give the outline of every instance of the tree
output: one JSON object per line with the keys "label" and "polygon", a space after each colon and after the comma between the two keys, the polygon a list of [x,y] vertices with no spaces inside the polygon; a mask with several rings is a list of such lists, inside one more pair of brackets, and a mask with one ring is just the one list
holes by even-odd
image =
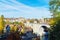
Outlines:
{"label": "tree", "polygon": [[49,18],[49,23],[48,24],[52,26],[52,24],[53,26],[55,22],[52,17],[50,20]]}
{"label": "tree", "polygon": [[20,26],[22,27],[21,32],[24,33],[25,31],[25,27],[24,23],[20,22]]}
{"label": "tree", "polygon": [[60,17],[60,0],[50,0],[49,4],[50,6],[50,10],[53,14],[54,19],[56,17]]}
{"label": "tree", "polygon": [[30,19],[30,23],[34,23],[34,19]]}
{"label": "tree", "polygon": [[50,28],[53,30],[50,31],[50,35],[49,40],[60,40],[60,0],[50,0],[49,4],[50,6],[50,10],[52,14],[53,12],[53,18],[54,20],[52,21],[55,21],[54,25]]}
{"label": "tree", "polygon": [[50,35],[49,40],[60,40],[60,19],[56,22],[55,26],[54,24],[51,31],[50,30]]}
{"label": "tree", "polygon": [[0,20],[0,32],[1,34],[3,30],[5,25],[4,24],[4,17],[5,16],[1,15]]}
{"label": "tree", "polygon": [[14,24],[19,24],[19,22],[15,21]]}
{"label": "tree", "polygon": [[[60,0],[50,0],[49,5],[50,12],[54,15],[52,15],[53,17],[54,25],[60,18]],[[51,22],[52,22],[52,21],[51,20]]]}
{"label": "tree", "polygon": [[24,26],[24,23],[20,22],[19,24],[22,26]]}
{"label": "tree", "polygon": [[36,23],[39,23],[39,20],[37,19],[34,20],[38,22]]}

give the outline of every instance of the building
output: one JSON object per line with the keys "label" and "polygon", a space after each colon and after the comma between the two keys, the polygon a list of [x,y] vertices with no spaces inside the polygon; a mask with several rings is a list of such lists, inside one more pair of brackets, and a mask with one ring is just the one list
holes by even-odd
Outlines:
{"label": "building", "polygon": [[[4,21],[7,22],[7,21],[12,22],[18,22],[29,23],[37,23],[35,24],[39,23],[41,24],[44,23],[49,24],[50,20],[52,20],[52,18],[48,18],[38,19],[26,19],[22,17],[18,18],[4,18]],[[31,22],[32,21],[34,22]]]}
{"label": "building", "polygon": [[18,18],[4,18],[4,21],[7,22],[7,21],[12,22],[22,22],[26,19],[22,17]]}

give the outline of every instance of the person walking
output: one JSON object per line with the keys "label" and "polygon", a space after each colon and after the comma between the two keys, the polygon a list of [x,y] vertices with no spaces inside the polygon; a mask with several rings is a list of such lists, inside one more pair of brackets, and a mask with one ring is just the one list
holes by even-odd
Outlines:
{"label": "person walking", "polygon": [[44,40],[48,40],[48,30],[46,29],[43,31],[45,32],[44,35]]}
{"label": "person walking", "polygon": [[9,33],[10,31],[10,26],[8,24],[6,27],[6,33]]}

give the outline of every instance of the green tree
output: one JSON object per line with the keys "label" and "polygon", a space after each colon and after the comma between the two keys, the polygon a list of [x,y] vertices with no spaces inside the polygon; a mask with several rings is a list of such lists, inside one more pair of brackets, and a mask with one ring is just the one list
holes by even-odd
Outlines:
{"label": "green tree", "polygon": [[19,24],[19,22],[15,21],[14,24]]}
{"label": "green tree", "polygon": [[60,19],[60,0],[50,0],[49,5],[50,12],[52,13],[54,24]]}
{"label": "green tree", "polygon": [[49,4],[50,6],[50,10],[53,14],[54,19],[56,17],[60,17],[60,0],[50,0]]}
{"label": "green tree", "polygon": [[50,33],[50,35],[49,40],[60,40],[60,0],[50,0],[49,5],[51,6],[49,7],[52,14],[53,14],[53,18],[55,22],[53,26],[50,28],[53,29],[49,31]]}

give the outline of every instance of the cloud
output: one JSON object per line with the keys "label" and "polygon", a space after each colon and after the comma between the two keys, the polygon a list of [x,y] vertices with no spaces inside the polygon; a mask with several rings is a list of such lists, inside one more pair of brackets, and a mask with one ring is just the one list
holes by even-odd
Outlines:
{"label": "cloud", "polygon": [[1,3],[0,8],[0,14],[2,14],[6,17],[18,17],[22,16],[26,18],[38,18],[47,17],[51,17],[50,14],[50,10],[49,12],[48,8],[41,6],[43,7],[32,7],[28,6],[16,1],[17,0],[8,0],[10,1],[6,0],[8,1],[4,0],[0,0],[0,5]]}

